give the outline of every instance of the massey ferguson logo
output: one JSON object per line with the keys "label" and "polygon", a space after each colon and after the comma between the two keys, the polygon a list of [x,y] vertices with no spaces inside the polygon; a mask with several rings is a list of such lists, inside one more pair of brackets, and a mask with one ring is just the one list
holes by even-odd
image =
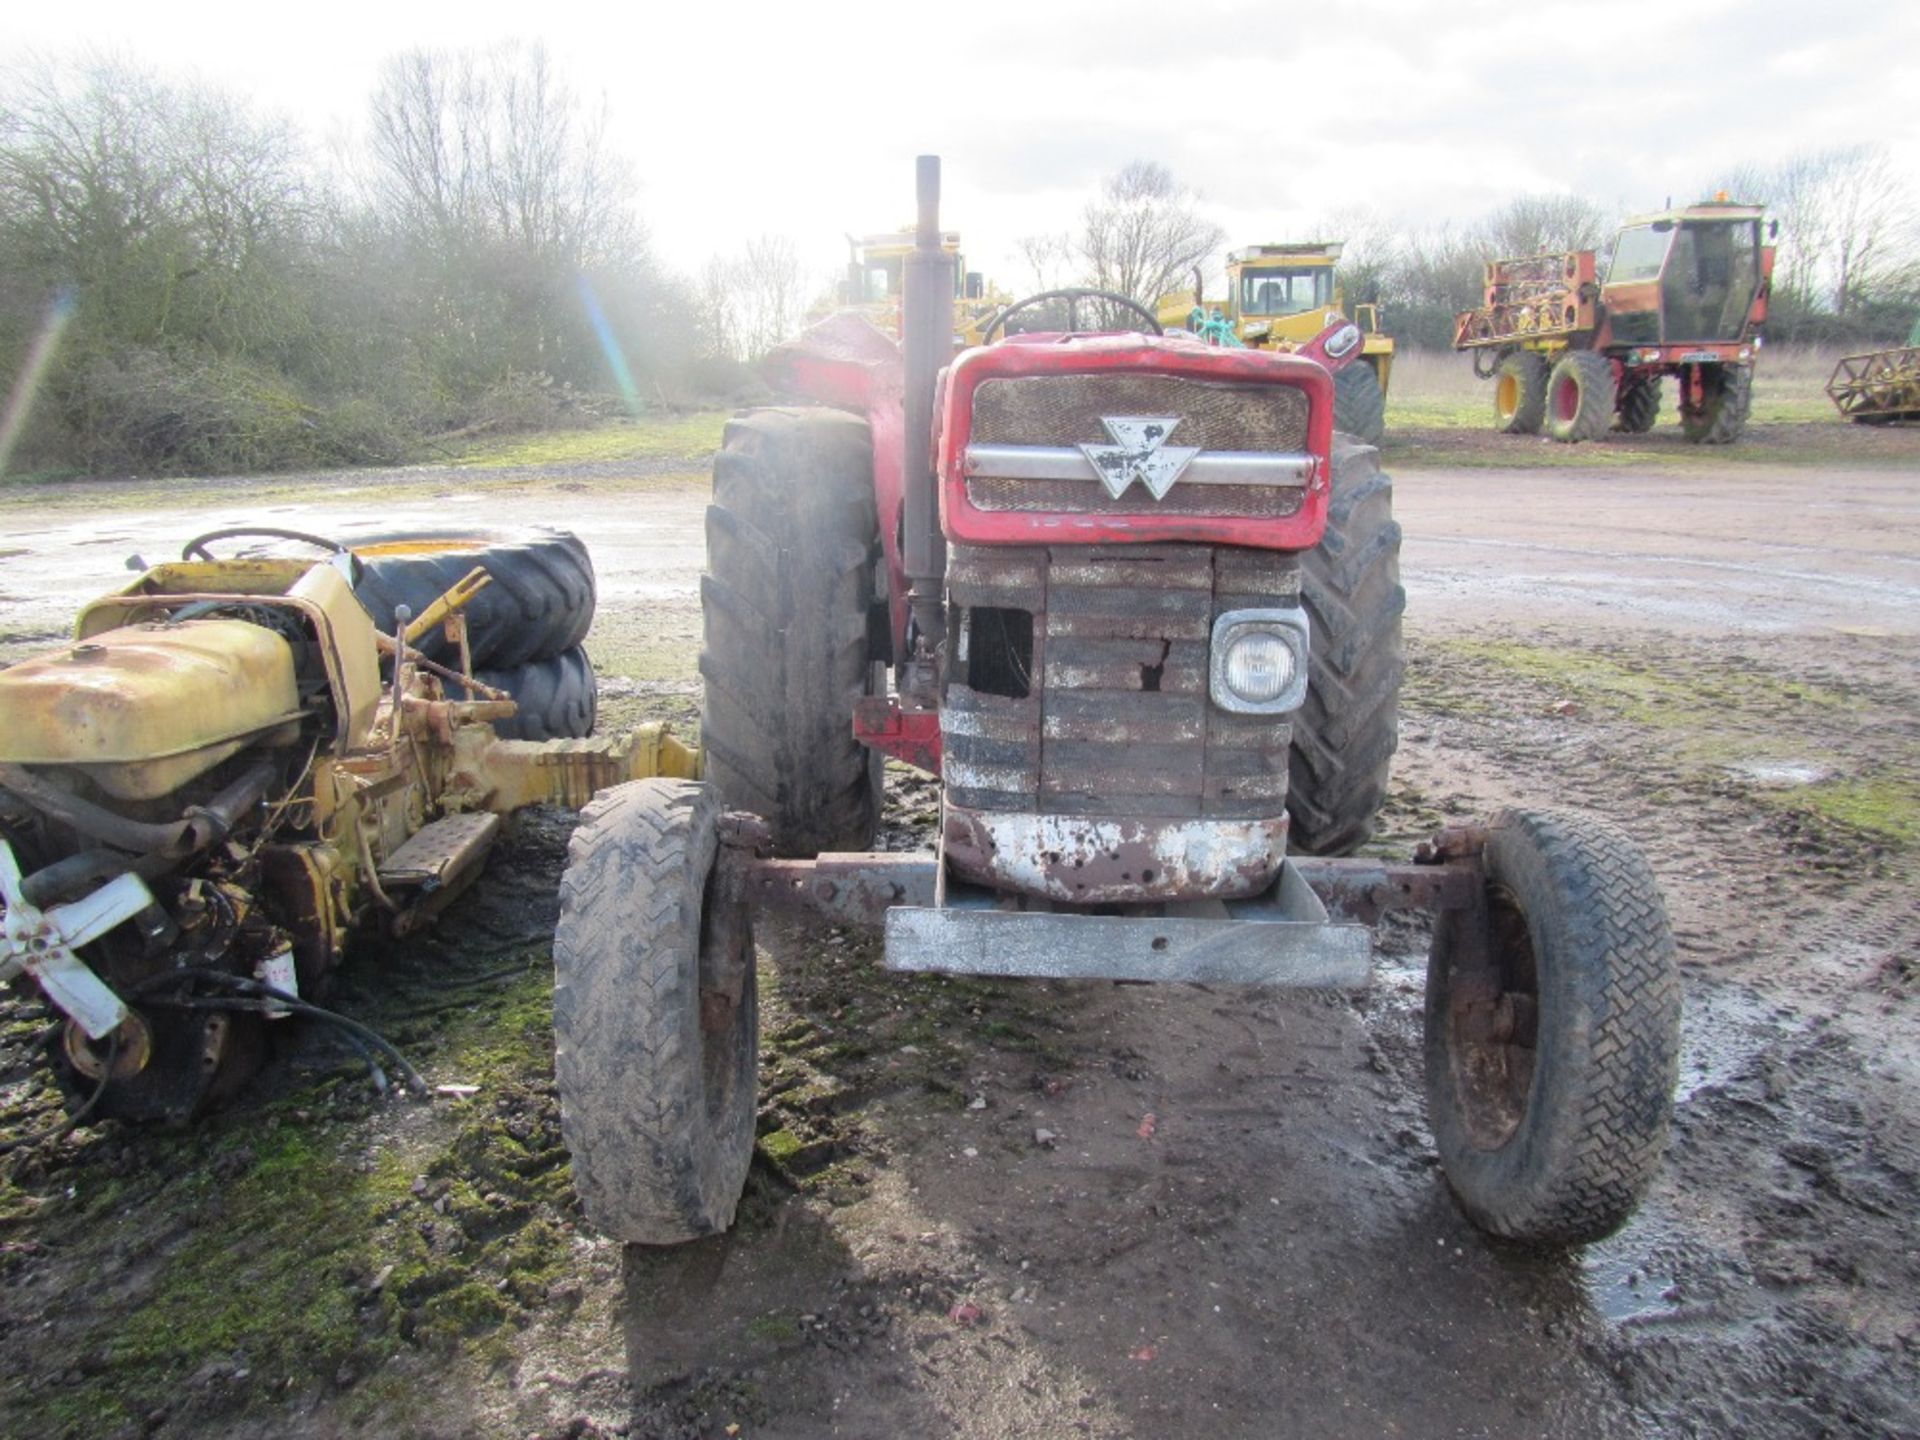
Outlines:
{"label": "massey ferguson logo", "polygon": [[1090,462],[1111,497],[1118,500],[1136,479],[1143,482],[1156,502],[1161,499],[1200,451],[1198,447],[1172,447],[1164,443],[1181,420],[1176,417],[1102,417],[1102,422],[1115,443],[1111,445],[1081,444],[1079,448]]}

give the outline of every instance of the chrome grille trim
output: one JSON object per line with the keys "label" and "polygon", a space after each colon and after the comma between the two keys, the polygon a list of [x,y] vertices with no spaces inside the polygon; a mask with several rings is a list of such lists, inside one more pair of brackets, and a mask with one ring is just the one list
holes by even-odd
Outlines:
{"label": "chrome grille trim", "polygon": [[[1098,487],[1099,475],[1083,452],[1076,447],[976,443],[968,445],[964,457],[965,473],[971,477],[1085,482]],[[1175,482],[1177,486],[1197,484],[1305,488],[1313,474],[1315,462],[1311,454],[1206,450],[1193,459]],[[1138,508],[1149,509],[1153,501],[1148,496]]]}

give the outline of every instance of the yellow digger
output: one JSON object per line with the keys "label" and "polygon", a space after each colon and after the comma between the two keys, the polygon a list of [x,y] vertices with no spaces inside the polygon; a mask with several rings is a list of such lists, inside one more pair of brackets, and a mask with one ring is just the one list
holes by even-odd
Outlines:
{"label": "yellow digger", "polygon": [[1206,301],[1201,274],[1196,270],[1192,291],[1171,292],[1157,303],[1158,318],[1164,326],[1187,328],[1218,344],[1292,352],[1303,349],[1335,325],[1351,318],[1361,340],[1357,352],[1342,352],[1336,371],[1335,428],[1375,445],[1384,434],[1384,409],[1395,350],[1393,338],[1381,332],[1376,304],[1354,305],[1350,315],[1337,273],[1342,242],[1263,243],[1229,252],[1225,301]]}

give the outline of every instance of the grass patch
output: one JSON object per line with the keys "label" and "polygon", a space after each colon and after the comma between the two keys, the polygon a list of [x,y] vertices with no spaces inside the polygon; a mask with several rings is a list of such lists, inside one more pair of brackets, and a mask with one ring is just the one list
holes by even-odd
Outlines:
{"label": "grass patch", "polygon": [[1779,803],[1909,849],[1920,849],[1920,782],[1909,777],[1883,774],[1825,782],[1779,794]]}
{"label": "grass patch", "polygon": [[1601,652],[1505,642],[1449,639],[1431,642],[1433,650],[1481,666],[1492,667],[1536,683],[1557,699],[1569,699],[1589,711],[1652,726],[1715,730],[1717,720],[1746,711],[1812,706],[1833,711],[1853,703],[1843,693],[1808,682],[1778,678],[1757,670],[1680,672],[1660,665],[1657,659],[1625,658]]}
{"label": "grass patch", "polygon": [[[1839,831],[1877,847],[1920,851],[1920,778],[1910,765],[1876,759],[1889,753],[1876,744],[1890,731],[1883,700],[1763,669],[1746,660],[1708,666],[1653,646],[1614,652],[1531,644],[1449,639],[1425,641],[1410,667],[1406,699],[1410,715],[1453,716],[1479,725],[1519,716],[1549,718],[1577,726],[1596,722],[1633,726],[1649,735],[1635,744],[1647,759],[1640,783],[1648,799],[1680,807],[1697,793],[1739,794],[1763,815],[1794,817],[1813,836]],[[1520,681],[1518,708],[1513,697],[1492,675]]]}
{"label": "grass patch", "polygon": [[502,437],[479,442],[457,454],[451,463],[470,468],[505,468],[632,460],[703,459],[719,448],[728,413],[713,411],[673,417],[650,417],[636,422],[619,422],[589,429],[575,429]]}

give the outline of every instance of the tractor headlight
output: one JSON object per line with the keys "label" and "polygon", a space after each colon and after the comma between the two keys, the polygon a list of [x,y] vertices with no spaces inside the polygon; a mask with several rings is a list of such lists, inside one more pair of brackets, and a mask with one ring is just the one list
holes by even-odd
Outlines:
{"label": "tractor headlight", "polygon": [[1305,612],[1297,609],[1227,611],[1214,622],[1210,652],[1210,694],[1215,704],[1232,713],[1281,714],[1296,708],[1304,701],[1308,682],[1309,629]]}
{"label": "tractor headlight", "polygon": [[1344,326],[1329,339],[1325,346],[1325,352],[1330,358],[1339,359],[1354,349],[1361,339],[1360,331],[1356,326],[1349,324]]}

